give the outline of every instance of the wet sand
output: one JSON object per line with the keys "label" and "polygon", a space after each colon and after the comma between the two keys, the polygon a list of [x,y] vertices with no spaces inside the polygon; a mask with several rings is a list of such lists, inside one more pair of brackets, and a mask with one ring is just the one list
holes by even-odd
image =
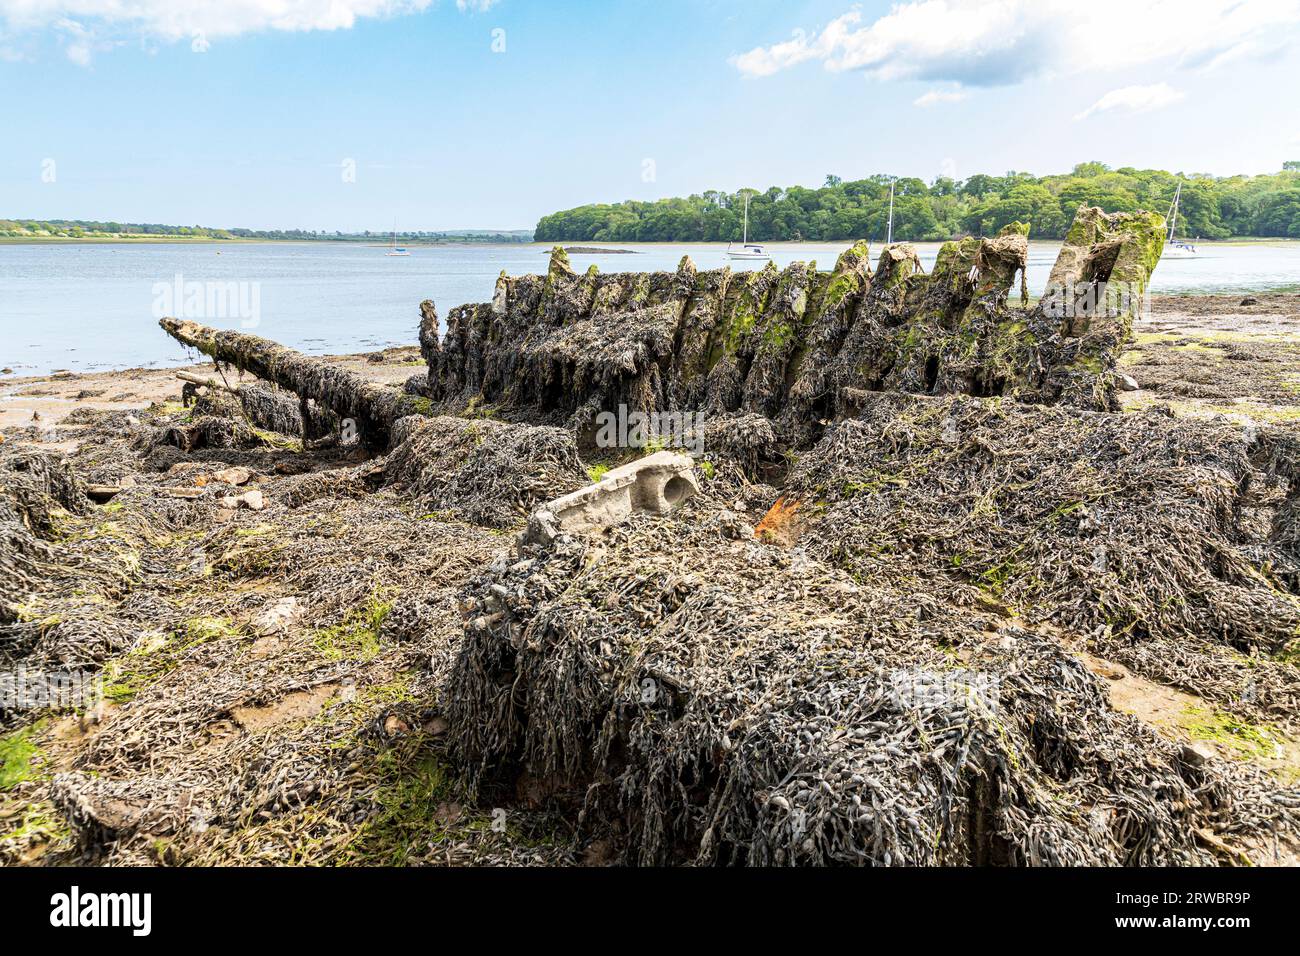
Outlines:
{"label": "wet sand", "polygon": [[[178,372],[187,371],[209,376],[213,375],[213,363],[205,362],[174,368],[139,368],[91,373],[66,372],[22,377],[7,375],[0,378],[0,428],[38,424],[55,425],[75,409],[133,410],[180,400],[182,383],[177,377]],[[322,357],[327,361],[381,382],[401,382],[424,367],[416,345],[374,352]],[[257,380],[251,376],[242,376],[232,370],[227,374],[231,385]]]}

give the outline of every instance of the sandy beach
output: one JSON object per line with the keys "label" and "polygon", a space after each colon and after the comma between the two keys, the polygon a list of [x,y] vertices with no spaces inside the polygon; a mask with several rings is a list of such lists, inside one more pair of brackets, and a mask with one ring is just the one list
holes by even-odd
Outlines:
{"label": "sandy beach", "polygon": [[[1135,323],[1133,343],[1120,362],[1143,388],[1121,395],[1126,407],[1135,408],[1164,400],[1187,414],[1227,414],[1273,420],[1300,414],[1300,375],[1300,347],[1294,338],[1300,331],[1300,293],[1259,294],[1154,296],[1150,315]],[[137,368],[93,373],[65,372],[34,376],[0,375],[0,428],[34,424],[55,425],[74,409],[129,410],[179,402],[181,383],[175,375],[179,370],[212,375],[211,361],[173,368]],[[416,345],[326,357],[331,363],[385,383],[399,383],[423,366]],[[1225,363],[1235,348],[1261,354],[1262,361]],[[232,385],[243,381],[232,371]]]}

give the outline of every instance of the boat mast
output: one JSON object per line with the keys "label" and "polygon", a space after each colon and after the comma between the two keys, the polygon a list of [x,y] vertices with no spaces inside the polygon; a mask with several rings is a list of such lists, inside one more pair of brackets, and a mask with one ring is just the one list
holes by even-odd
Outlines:
{"label": "boat mast", "polygon": [[887,244],[892,244],[892,235],[893,223],[894,205],[895,185],[896,179],[891,179],[890,190],[890,196],[889,211],[887,231]]}
{"label": "boat mast", "polygon": [[747,192],[745,197],[744,214],[744,220],[742,238],[742,247],[747,246],[747,232],[748,214],[749,196]]}
{"label": "boat mast", "polygon": [[1173,202],[1169,232],[1167,241],[1172,243],[1174,239],[1181,189],[1181,179],[1178,184]]}

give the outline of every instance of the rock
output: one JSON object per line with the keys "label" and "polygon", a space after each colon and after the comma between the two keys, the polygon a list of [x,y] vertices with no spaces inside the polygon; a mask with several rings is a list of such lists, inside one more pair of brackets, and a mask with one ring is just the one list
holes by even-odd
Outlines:
{"label": "rock", "polygon": [[1131,376],[1122,373],[1117,376],[1117,384],[1120,389],[1126,391],[1136,391],[1140,389],[1139,383]]}
{"label": "rock", "polygon": [[1209,745],[1203,742],[1198,741],[1181,746],[1179,754],[1181,761],[1189,766],[1202,766],[1206,761],[1215,757],[1217,753]]}
{"label": "rock", "polygon": [[177,488],[168,488],[164,489],[165,494],[171,497],[187,499],[195,499],[200,497],[205,493],[205,489],[201,487],[179,487]]}
{"label": "rock", "polygon": [[546,507],[537,508],[530,516],[527,527],[519,536],[519,545],[538,545],[542,547],[548,547],[561,532],[555,515]]}
{"label": "rock", "polygon": [[409,733],[411,728],[406,721],[394,714],[390,714],[384,719],[383,727],[385,735],[391,737]]}
{"label": "rock", "polygon": [[233,466],[216,472],[211,476],[212,480],[226,484],[237,486],[245,484],[252,478],[254,473],[251,469],[241,466]]}
{"label": "rock", "polygon": [[1255,297],[1251,296],[1246,296],[1238,303],[1242,306],[1251,306],[1259,304],[1259,300]]}
{"label": "rock", "polygon": [[257,490],[251,490],[238,496],[230,495],[223,496],[218,502],[219,506],[224,509],[234,510],[242,507],[255,511],[261,511],[265,506],[265,500],[263,494]]}
{"label": "rock", "polygon": [[251,628],[258,634],[263,636],[286,632],[293,622],[301,613],[300,603],[296,597],[288,597],[277,600],[266,605],[254,615],[250,622]]}

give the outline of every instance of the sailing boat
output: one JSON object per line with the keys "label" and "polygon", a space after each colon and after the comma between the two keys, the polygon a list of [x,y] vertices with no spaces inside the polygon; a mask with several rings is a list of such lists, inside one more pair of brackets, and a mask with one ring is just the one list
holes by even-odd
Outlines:
{"label": "sailing boat", "polygon": [[1175,235],[1181,190],[1181,181],[1180,179],[1171,207],[1169,218],[1169,228],[1163,252],[1163,258],[1181,259],[1197,257],[1197,250],[1191,242],[1175,240]]}
{"label": "sailing boat", "polygon": [[410,252],[405,247],[397,245],[396,239],[397,235],[395,222],[390,249],[385,256],[410,256]]}
{"label": "sailing boat", "polygon": [[770,256],[761,244],[749,244],[747,238],[749,197],[747,193],[745,199],[742,245],[739,249],[733,249],[732,242],[728,243],[727,252],[728,258],[740,260],[769,260]]}
{"label": "sailing boat", "polygon": [[891,179],[886,244],[891,245],[893,241],[894,203],[896,179]]}

